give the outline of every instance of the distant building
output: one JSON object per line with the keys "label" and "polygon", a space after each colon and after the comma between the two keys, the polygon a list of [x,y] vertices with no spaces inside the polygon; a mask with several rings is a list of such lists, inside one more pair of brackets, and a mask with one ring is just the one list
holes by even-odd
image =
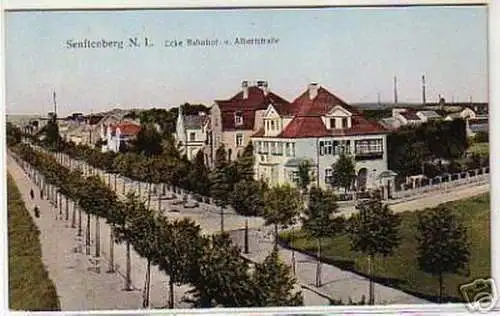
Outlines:
{"label": "distant building", "polygon": [[470,119],[475,119],[476,117],[477,116],[475,111],[468,107],[464,107],[459,111],[448,114],[445,118],[446,121],[450,121],[455,119],[459,119],[460,118],[465,120]]}
{"label": "distant building", "polygon": [[416,114],[420,119],[423,123],[435,120],[441,120],[442,118],[443,117],[436,112],[437,111],[428,110],[425,110],[421,111],[417,111]]}
{"label": "distant building", "polygon": [[255,165],[256,177],[266,180],[269,184],[274,185],[284,183],[295,183],[298,177],[298,167],[302,161],[308,161],[312,167],[311,174],[315,184],[321,187],[328,187],[335,177],[332,166],[337,160],[342,152],[354,158],[356,175],[354,185],[359,190],[375,188],[390,181],[389,186],[393,189],[394,181],[393,173],[387,171],[387,150],[386,135],[389,131],[379,124],[366,119],[361,112],[346,103],[322,87],[314,83],[309,85],[308,89],[290,104],[269,104],[263,116],[264,125],[252,138],[255,154]]}
{"label": "distant building", "polygon": [[182,106],[180,106],[176,126],[176,132],[175,137],[176,141],[179,146],[181,154],[185,154],[189,160],[193,160],[198,152],[198,151],[202,149],[205,144],[207,136],[206,137],[206,132],[208,117],[204,112],[201,112],[197,115],[184,115],[183,112]]}
{"label": "distant building", "polygon": [[207,145],[205,149],[206,160],[210,166],[213,166],[217,149],[223,145],[228,155],[229,160],[235,160],[250,141],[252,135],[256,133],[262,126],[262,117],[265,111],[271,105],[280,106],[290,104],[286,100],[270,91],[267,81],[258,81],[254,83],[243,80],[241,87],[241,91],[228,100],[216,100],[210,111],[210,120],[207,126]]}
{"label": "distant building", "polygon": [[396,109],[393,109],[393,118],[399,121],[400,126],[405,126],[410,125],[414,126],[419,125],[423,122],[421,118],[417,115],[417,111],[413,109],[398,108],[394,108]]}
{"label": "distant building", "polygon": [[101,139],[103,139],[105,143],[101,148],[103,152],[110,151],[119,152],[121,145],[135,138],[141,129],[141,126],[136,124],[130,123],[121,123],[114,125],[102,125],[101,134]]}

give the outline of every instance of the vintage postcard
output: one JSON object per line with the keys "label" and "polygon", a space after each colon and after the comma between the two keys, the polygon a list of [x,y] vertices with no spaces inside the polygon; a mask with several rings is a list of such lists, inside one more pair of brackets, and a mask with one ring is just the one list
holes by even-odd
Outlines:
{"label": "vintage postcard", "polygon": [[5,40],[9,306],[11,311],[87,311],[106,310],[234,312],[245,307],[256,313],[288,311],[334,311],[407,305],[414,310],[455,308],[474,311],[491,311],[498,298],[491,272],[488,55],[488,5],[435,6],[203,8],[11,10],[5,11]]}

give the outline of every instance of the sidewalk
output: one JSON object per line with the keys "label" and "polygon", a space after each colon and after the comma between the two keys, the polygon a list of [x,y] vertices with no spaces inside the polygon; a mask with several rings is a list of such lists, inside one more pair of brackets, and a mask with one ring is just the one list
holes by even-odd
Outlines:
{"label": "sidewalk", "polygon": [[[317,292],[336,300],[341,299],[343,303],[348,303],[350,298],[355,302],[360,301],[363,295],[368,299],[369,280],[354,273],[342,270],[334,266],[322,263],[322,281],[323,285],[319,288],[315,287],[316,264],[316,259],[307,255],[295,251],[296,271],[296,277],[299,284],[304,285]],[[375,304],[430,304],[430,302],[413,296],[393,288],[374,283],[375,291]],[[256,230],[249,230],[249,254],[243,255],[254,262],[262,262],[271,251],[274,244],[273,237],[265,238],[267,229],[260,232]],[[231,238],[242,249],[244,249],[244,230],[230,232]],[[292,251],[279,247],[280,258],[291,267],[292,265]]]}

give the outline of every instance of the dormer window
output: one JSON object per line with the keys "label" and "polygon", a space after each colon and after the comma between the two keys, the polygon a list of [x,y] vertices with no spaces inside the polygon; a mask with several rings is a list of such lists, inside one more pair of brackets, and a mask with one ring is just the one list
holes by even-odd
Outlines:
{"label": "dormer window", "polygon": [[235,125],[238,126],[243,125],[243,117],[242,112],[236,112],[235,115]]}
{"label": "dormer window", "polygon": [[336,122],[335,118],[331,118],[329,119],[330,123],[330,129],[334,129],[336,127],[335,120]]}
{"label": "dormer window", "polygon": [[343,119],[342,117],[342,128],[348,128],[348,118],[344,117]]}

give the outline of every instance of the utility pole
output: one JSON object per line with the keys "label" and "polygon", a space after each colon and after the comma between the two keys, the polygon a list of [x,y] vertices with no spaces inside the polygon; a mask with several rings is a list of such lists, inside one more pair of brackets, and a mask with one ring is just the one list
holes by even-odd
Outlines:
{"label": "utility pole", "polygon": [[425,105],[426,103],[426,90],[425,75],[422,75],[422,104]]}

